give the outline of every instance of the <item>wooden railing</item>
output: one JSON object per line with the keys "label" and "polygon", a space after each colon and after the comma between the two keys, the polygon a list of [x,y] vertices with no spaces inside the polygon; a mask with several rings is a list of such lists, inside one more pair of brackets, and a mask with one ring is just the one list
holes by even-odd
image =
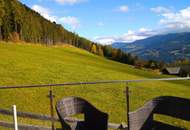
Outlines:
{"label": "wooden railing", "polygon": [[[36,114],[37,113],[23,112],[17,112],[17,116],[19,117],[32,119],[44,121],[52,121],[52,117],[48,115]],[[31,125],[21,124],[17,127],[19,127],[19,130],[27,130],[25,129],[30,130],[51,130],[52,128],[48,127]],[[128,127],[125,125],[117,124],[113,123],[109,123],[108,126],[109,128],[114,129],[123,129]],[[2,121],[0,121],[0,126],[6,127],[8,128],[12,128],[14,127],[13,123]],[[12,116],[13,114],[14,113],[10,110],[4,109],[0,109],[0,114],[5,115],[7,115]],[[73,118],[65,118],[65,120],[71,123],[77,122],[78,121],[82,121],[81,119]],[[54,117],[53,119],[55,122],[59,122],[59,119]],[[56,128],[59,129],[61,128]]]}
{"label": "wooden railing", "polygon": [[[150,113],[155,112],[155,106],[154,102],[150,102],[148,103],[137,111],[135,112],[129,112],[129,95],[127,91],[126,91],[127,105],[126,105],[128,108],[125,110],[127,111],[128,123],[129,128],[128,129],[127,125],[118,124],[110,123],[108,124],[109,128],[116,129],[125,129],[136,130],[140,130],[140,126],[141,128],[146,121],[146,124],[149,119],[152,120],[151,115]],[[36,85],[32,85],[12,86],[0,86],[0,89],[13,89],[35,88],[39,88],[50,87],[48,88],[57,87],[72,86],[76,85],[99,84],[105,84],[122,83],[126,83],[126,85],[129,83],[137,82],[141,82],[160,81],[167,81],[186,80],[190,80],[190,77],[186,77],[182,78],[155,78],[149,79],[129,80],[108,80],[104,81],[88,82],[75,82],[59,84],[52,84]],[[55,118],[52,112],[51,115],[52,116],[38,114],[25,112],[17,112],[19,118],[20,117],[34,119],[46,121],[51,121],[53,125],[54,122],[59,122],[59,119]],[[46,127],[37,126],[31,125],[19,125],[19,130],[52,130],[52,128]],[[8,127],[9,128],[13,128],[13,124],[9,122],[0,121],[0,126]],[[13,114],[12,111],[3,109],[0,109],[0,114],[11,115]],[[78,119],[68,118],[67,121],[71,122],[75,122],[80,120]],[[53,95],[50,89],[50,101],[52,101],[53,101]],[[51,102],[50,104],[50,108],[54,108],[52,107],[53,103]],[[141,122],[136,124],[134,122]],[[55,111],[52,109],[51,112]],[[139,125],[139,127],[135,127],[138,125]],[[127,85],[127,89],[128,90],[128,86]],[[157,103],[156,106],[158,105]]]}
{"label": "wooden railing", "polygon": [[130,80],[106,80],[102,81],[88,82],[71,82],[59,84],[45,84],[41,85],[43,84],[35,85],[28,85],[12,86],[0,86],[0,89],[7,89],[22,88],[34,88],[49,87],[61,87],[68,86],[83,85],[101,84],[108,84],[112,83],[110,84],[117,83],[127,83],[142,82],[158,81],[170,81],[185,80],[190,80],[190,77],[185,77],[181,78],[152,78],[146,79]]}

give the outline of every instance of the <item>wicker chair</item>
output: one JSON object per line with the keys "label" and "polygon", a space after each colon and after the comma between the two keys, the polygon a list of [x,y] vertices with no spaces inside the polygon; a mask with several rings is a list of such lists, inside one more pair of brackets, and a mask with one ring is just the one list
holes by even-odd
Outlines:
{"label": "wicker chair", "polygon": [[[69,98],[65,98],[57,102],[56,109],[62,125],[63,130],[107,130],[108,120],[108,114],[105,113],[100,111],[93,106],[85,100],[81,98],[77,97],[67,97]],[[79,121],[75,123],[71,124],[70,124],[64,119],[67,117],[72,116],[77,114],[84,114],[84,121]]]}
{"label": "wicker chair", "polygon": [[152,130],[150,129],[157,130],[178,130],[182,130],[182,129],[177,127],[165,124],[154,120],[153,117],[154,114],[160,114],[165,115],[176,118],[188,121],[190,121],[190,99],[181,98],[179,97],[166,96],[163,96],[152,99],[143,106],[137,110],[133,112],[130,112],[129,115],[130,130]]}

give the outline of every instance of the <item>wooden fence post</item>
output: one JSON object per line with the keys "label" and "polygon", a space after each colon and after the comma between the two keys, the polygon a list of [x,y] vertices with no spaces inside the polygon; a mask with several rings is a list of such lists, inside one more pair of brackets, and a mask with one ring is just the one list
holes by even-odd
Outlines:
{"label": "wooden fence post", "polygon": [[54,104],[53,100],[54,96],[53,94],[52,87],[49,92],[50,104],[51,120],[52,124],[52,130],[55,130],[54,117]]}
{"label": "wooden fence post", "polygon": [[126,83],[126,105],[127,109],[126,107],[127,116],[127,120],[128,130],[130,130],[130,125],[129,112],[129,107],[130,109],[129,102],[129,90],[128,83]]}
{"label": "wooden fence post", "polygon": [[17,114],[16,105],[13,105],[12,110],[13,108],[13,119],[14,123],[13,121],[14,125],[14,130],[18,130],[18,125],[17,118]]}

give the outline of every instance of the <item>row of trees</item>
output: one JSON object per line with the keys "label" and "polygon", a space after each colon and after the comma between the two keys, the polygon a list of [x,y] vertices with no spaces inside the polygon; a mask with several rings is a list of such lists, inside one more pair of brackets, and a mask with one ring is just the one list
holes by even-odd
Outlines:
{"label": "row of trees", "polygon": [[139,58],[136,56],[134,56],[129,53],[124,52],[119,49],[116,49],[114,48],[110,45],[106,45],[104,46],[99,44],[93,43],[92,44],[90,50],[91,53],[97,54],[97,55],[106,57],[112,60],[113,60],[124,63],[134,65],[135,61]]}
{"label": "row of trees", "polygon": [[148,68],[156,70],[156,69],[160,69],[160,70],[165,66],[167,65],[163,62],[160,62],[152,60],[144,60],[136,56],[129,53],[127,53],[119,49],[116,49],[111,46],[112,45],[106,45],[104,46],[94,43],[91,45],[90,52],[101,56],[104,56],[110,59],[120,62],[128,64],[133,65],[137,68],[141,69],[142,68]]}

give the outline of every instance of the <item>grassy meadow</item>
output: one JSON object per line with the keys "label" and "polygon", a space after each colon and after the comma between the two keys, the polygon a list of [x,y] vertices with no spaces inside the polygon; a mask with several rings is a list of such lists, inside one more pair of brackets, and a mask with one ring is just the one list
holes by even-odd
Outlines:
{"label": "grassy meadow", "polygon": [[[70,82],[90,81],[109,80],[141,79],[148,78],[155,78],[170,77],[168,76],[160,75],[150,71],[139,70],[131,66],[112,61],[92,54],[86,51],[67,45],[49,47],[37,44],[19,44],[0,42],[0,86],[19,85],[46,84]],[[55,96],[55,102],[60,99],[67,96],[77,96],[85,98],[93,104],[99,109],[108,113],[109,113],[109,122],[113,122],[117,123],[126,122],[126,103],[124,91],[126,86],[123,82],[119,84],[79,85],[80,86],[53,87],[53,91]],[[147,101],[155,97],[163,95],[176,96],[187,98],[190,98],[190,81],[156,81],[158,82],[140,83],[132,83],[128,84],[130,87],[130,110],[132,111],[143,105]],[[22,89],[0,90],[0,108],[5,108],[10,109],[13,104],[17,104],[18,111],[22,111],[48,114],[50,113],[49,106],[49,100],[47,96],[48,94],[49,88],[33,88],[31,89]],[[163,116],[156,116],[157,120],[188,129],[190,129],[190,122]],[[32,120],[25,120],[21,118],[18,122],[45,125],[50,125],[46,122],[40,122]],[[13,117],[9,117],[0,115],[0,120],[6,120],[11,121]]]}

